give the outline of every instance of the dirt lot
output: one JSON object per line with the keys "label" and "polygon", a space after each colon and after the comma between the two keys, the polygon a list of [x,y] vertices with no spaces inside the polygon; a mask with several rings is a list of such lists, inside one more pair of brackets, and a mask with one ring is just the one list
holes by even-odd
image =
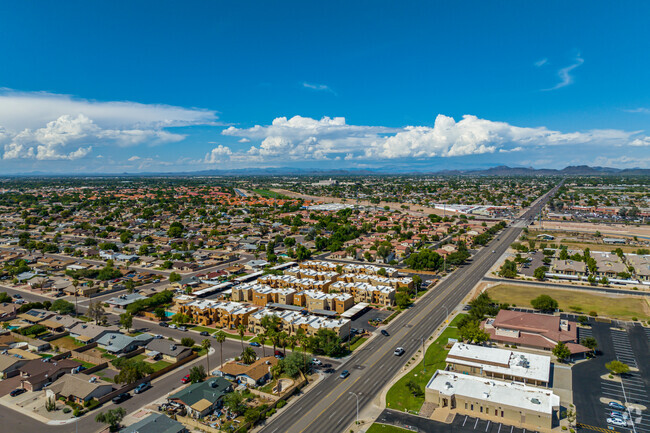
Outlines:
{"label": "dirt lot", "polygon": [[[374,206],[381,207],[388,206],[392,209],[404,212],[405,210],[401,208],[402,203],[388,203],[383,201],[378,204],[373,204],[366,200],[361,200],[357,203],[356,200],[347,200],[343,203],[343,199],[324,196],[315,196],[296,193],[285,189],[271,189],[271,191],[279,193],[292,198],[299,198],[318,202],[329,203],[336,203],[358,204],[362,206]],[[442,209],[437,209],[413,204],[409,204],[409,211],[412,213],[435,214],[443,216],[444,212]],[[453,213],[447,210],[446,215],[450,215]]]}
{"label": "dirt lot", "polygon": [[626,296],[618,294],[590,293],[580,290],[569,290],[511,284],[500,284],[487,290],[488,294],[499,303],[507,303],[521,307],[531,308],[530,301],[541,294],[547,294],[557,301],[561,310],[568,311],[575,311],[587,314],[592,311],[596,311],[599,315],[624,320],[630,320],[635,317],[642,320],[650,320],[650,305],[647,297],[633,296]]}
{"label": "dirt lot", "polygon": [[[641,225],[603,224],[598,224],[563,221],[544,221],[542,225],[544,230],[555,230],[581,232],[592,233],[598,231],[604,236],[622,236],[631,237],[635,236],[642,237],[646,239],[650,239],[650,225]],[[539,223],[535,222],[531,229],[539,229]]]}
{"label": "dirt lot", "polygon": [[50,342],[51,346],[57,346],[61,351],[72,350],[79,348],[81,346],[78,344],[76,344],[73,338],[69,336],[66,336],[61,338],[54,340]]}

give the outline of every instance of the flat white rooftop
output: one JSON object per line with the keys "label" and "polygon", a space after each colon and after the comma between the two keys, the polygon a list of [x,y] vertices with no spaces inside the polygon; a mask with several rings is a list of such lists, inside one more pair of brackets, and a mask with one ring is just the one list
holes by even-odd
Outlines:
{"label": "flat white rooftop", "polygon": [[537,381],[549,382],[550,376],[550,368],[551,358],[548,356],[533,354],[503,349],[459,343],[455,343],[452,347],[447,356],[447,363],[455,362],[465,365],[482,368],[485,371],[514,376]]}
{"label": "flat white rooftop", "polygon": [[446,371],[438,370],[427,385],[428,389],[437,391],[442,395],[451,396],[456,395],[479,401],[488,402],[498,405],[504,405],[521,408],[529,411],[538,412],[549,415],[553,413],[554,408],[559,408],[560,398],[551,391],[532,387],[517,382],[507,382],[491,379],[460,374]]}

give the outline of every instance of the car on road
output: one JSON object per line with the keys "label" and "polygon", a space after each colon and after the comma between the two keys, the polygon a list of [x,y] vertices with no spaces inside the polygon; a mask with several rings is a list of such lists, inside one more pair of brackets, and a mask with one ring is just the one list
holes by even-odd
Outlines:
{"label": "car on road", "polygon": [[322,361],[316,358],[312,358],[311,362],[312,364],[317,366],[321,366],[323,365]]}
{"label": "car on road", "polygon": [[160,279],[156,279],[152,282],[155,284],[160,283]]}
{"label": "car on road", "polygon": [[492,253],[495,253],[495,250],[492,250]]}
{"label": "car on road", "polygon": [[162,321],[158,323],[159,326],[164,327],[169,327],[169,326],[166,322],[162,322]]}
{"label": "car on road", "polygon": [[400,347],[397,347],[394,352],[395,357],[396,356],[400,356],[404,354],[405,352],[404,348]]}
{"label": "car on road", "polygon": [[379,332],[381,332],[381,334],[387,337],[390,335],[386,330],[383,329]]}
{"label": "car on road", "polygon": [[343,379],[347,378],[350,374],[348,370],[343,370],[339,376],[342,380]]}
{"label": "car on road", "polygon": [[210,335],[209,332],[205,331],[201,331],[199,334],[202,336],[208,336]]}
{"label": "car on road", "polygon": [[261,347],[261,344],[257,342],[253,341],[254,342],[250,342],[249,345],[255,347]]}
{"label": "car on road", "polygon": [[176,325],[174,324],[169,324],[169,326],[167,326],[171,329],[178,329]]}
{"label": "car on road", "polygon": [[184,332],[187,331],[187,327],[183,326],[179,326],[177,329]]}
{"label": "car on road", "polygon": [[190,382],[190,375],[188,374],[184,376],[181,380],[182,383],[185,384]]}
{"label": "car on road", "polygon": [[22,299],[22,296],[19,294],[15,294],[12,296],[16,299]]}
{"label": "car on road", "polygon": [[11,391],[10,394],[11,397],[15,397],[25,392],[26,392],[26,390],[21,388],[18,388]]}
{"label": "car on road", "polygon": [[118,404],[126,400],[131,397],[129,393],[121,393],[112,399],[112,401],[114,404]]}
{"label": "car on road", "polygon": [[627,425],[626,421],[620,418],[607,418],[607,423],[610,424],[617,426],[621,426],[623,427],[627,426]]}
{"label": "car on road", "polygon": [[137,394],[141,393],[145,391],[150,388],[151,388],[151,386],[150,382],[144,382],[140,384],[134,389],[134,393]]}
{"label": "car on road", "polygon": [[617,410],[622,411],[626,410],[625,406],[613,401],[610,401],[608,404],[609,407]]}

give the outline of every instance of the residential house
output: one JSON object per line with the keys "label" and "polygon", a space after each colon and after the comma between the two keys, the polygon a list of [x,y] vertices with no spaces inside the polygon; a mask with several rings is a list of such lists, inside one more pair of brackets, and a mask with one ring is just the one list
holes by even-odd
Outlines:
{"label": "residential house", "polygon": [[100,326],[85,322],[81,322],[70,328],[70,336],[82,343],[87,344],[94,342],[105,334],[113,332],[119,332],[119,328],[114,325],[106,327]]}
{"label": "residential house", "polygon": [[134,337],[122,334],[118,332],[108,332],[110,333],[105,333],[100,337],[95,340],[100,348],[105,350],[109,353],[114,354],[119,354],[131,352],[137,348],[146,345],[153,340],[153,335],[146,333],[140,334]]}
{"label": "residential house", "polygon": [[163,414],[152,412],[148,416],[133,424],[120,430],[120,433],[189,433],[189,430],[181,423],[168,417]]}
{"label": "residential house", "polygon": [[29,391],[36,391],[41,389],[45,386],[50,384],[65,374],[70,373],[81,365],[79,362],[67,359],[48,362],[41,359],[37,360],[31,360],[19,368],[20,375],[21,387]]}
{"label": "residential house", "polygon": [[95,382],[90,382],[87,375],[65,375],[54,382],[45,392],[46,396],[50,398],[53,397],[56,399],[63,397],[70,401],[74,401],[75,403],[82,404],[93,399],[98,399],[107,394],[113,391],[113,386],[109,383],[99,379]]}
{"label": "residential house", "polygon": [[280,361],[273,356],[268,356],[259,359],[250,365],[235,361],[225,363],[218,371],[222,376],[229,380],[249,386],[253,387],[262,385],[272,378],[271,368]]}
{"label": "residential house", "polygon": [[209,414],[216,409],[221,408],[223,397],[228,393],[233,391],[232,383],[221,377],[210,378],[203,382],[194,383],[179,391],[167,397],[167,400],[184,406],[188,414],[196,418],[203,417]]}
{"label": "residential house", "polygon": [[175,363],[191,355],[192,351],[190,348],[176,343],[172,341],[163,339],[155,339],[146,344],[146,352],[147,356],[152,357],[161,356],[164,361]]}

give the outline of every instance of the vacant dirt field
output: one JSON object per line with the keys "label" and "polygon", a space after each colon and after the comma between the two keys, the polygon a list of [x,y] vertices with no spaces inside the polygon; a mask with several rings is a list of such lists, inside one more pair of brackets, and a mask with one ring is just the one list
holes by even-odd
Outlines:
{"label": "vacant dirt field", "polygon": [[542,224],[543,229],[541,229],[538,221],[530,229],[543,230],[555,230],[594,233],[598,231],[604,236],[620,236],[631,237],[635,236],[642,237],[646,239],[650,239],[650,225],[641,225],[603,224],[597,224],[576,222],[564,221],[544,221]]}
{"label": "vacant dirt field", "polygon": [[624,320],[630,320],[636,317],[641,320],[650,320],[650,306],[648,298],[643,296],[627,296],[618,294],[590,293],[583,290],[569,290],[511,284],[500,284],[487,290],[488,294],[494,299],[501,303],[507,303],[518,306],[531,308],[530,301],[541,294],[547,294],[557,301],[561,310],[568,311],[574,311],[588,314],[592,311],[596,311],[599,315]]}

